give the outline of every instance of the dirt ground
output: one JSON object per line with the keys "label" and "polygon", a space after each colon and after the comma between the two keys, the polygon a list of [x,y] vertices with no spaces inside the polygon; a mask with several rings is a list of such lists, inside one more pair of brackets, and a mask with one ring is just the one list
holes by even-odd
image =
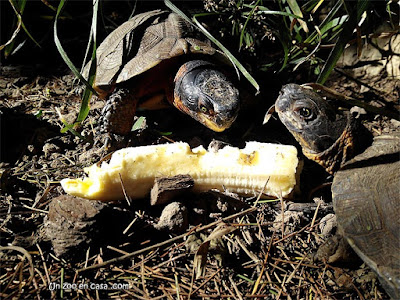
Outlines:
{"label": "dirt ground", "polygon": [[[72,123],[79,110],[80,98],[74,77],[67,73],[55,76],[44,75],[23,65],[1,67],[0,87],[1,149],[0,175],[1,179],[0,214],[1,229],[1,298],[6,299],[59,299],[119,299],[123,298],[144,299],[299,299],[388,299],[374,272],[354,255],[347,261],[331,262],[316,260],[317,250],[335,234],[336,226],[331,200],[329,182],[333,179],[313,163],[306,160],[300,184],[301,193],[291,200],[272,199],[260,202],[252,209],[255,197],[244,199],[236,195],[213,192],[201,194],[187,194],[176,199],[170,208],[177,211],[172,216],[186,221],[177,225],[159,224],[164,207],[151,207],[147,198],[130,204],[124,201],[107,205],[93,201],[78,204],[86,207],[84,214],[67,207],[62,203],[71,203],[58,183],[62,178],[83,176],[82,168],[100,161],[104,154],[97,126],[104,101],[92,98],[90,116],[79,129],[82,139],[69,132],[61,133],[61,117]],[[145,116],[146,124],[131,134],[122,146],[135,146],[186,140],[193,147],[202,144],[206,147],[214,138],[240,147],[248,140],[296,144],[279,121],[273,118],[262,126],[262,116],[249,121],[250,110],[245,110],[232,129],[220,134],[211,132],[174,109],[163,111],[138,112],[138,116]],[[389,57],[374,49],[365,49],[362,59],[355,59],[351,48],[338,65],[341,74],[335,71],[327,85],[343,95],[363,100],[376,107],[398,112],[400,88],[398,71],[400,48],[392,50],[398,54]],[[376,135],[400,130],[400,122],[389,117],[361,112],[366,127]],[[222,223],[235,230],[211,242],[207,251],[195,254],[200,244]],[[61,227],[49,235],[49,229],[60,215],[70,219],[57,225]],[[195,279],[193,273],[199,259],[203,259],[202,275]],[[385,41],[381,46],[400,45],[400,36]],[[59,239],[73,240],[76,245],[67,246]],[[194,235],[189,235],[195,228],[200,230]],[[276,99],[276,95],[268,95],[268,99]],[[105,261],[107,266],[95,267]],[[73,237],[64,236],[70,233],[78,235]]]}

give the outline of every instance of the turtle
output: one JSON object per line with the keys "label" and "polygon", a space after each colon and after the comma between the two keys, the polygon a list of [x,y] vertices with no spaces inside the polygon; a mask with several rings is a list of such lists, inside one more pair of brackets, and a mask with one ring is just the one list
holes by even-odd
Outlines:
{"label": "turtle", "polygon": [[[214,131],[219,132],[223,131],[231,126],[238,114],[240,105],[239,92],[232,81],[228,77],[225,66],[227,61],[225,56],[210,45],[209,41],[201,36],[194,26],[175,13],[161,10],[154,10],[138,14],[118,27],[107,36],[98,48],[96,54],[96,73],[93,86],[97,93],[99,98],[107,100],[102,112],[102,118],[101,122],[103,130],[120,135],[126,135],[131,131],[137,107],[152,109],[162,108],[169,103]],[[90,61],[83,70],[84,77],[88,78],[90,67]]]}
{"label": "turtle", "polygon": [[391,298],[400,299],[400,185],[400,131],[368,139],[361,129],[365,128],[357,118],[348,112],[341,113],[314,91],[296,84],[286,84],[281,90],[275,104],[275,108],[281,121],[299,143],[305,156],[323,166],[329,173],[333,174],[333,181],[331,187],[333,207],[337,218],[339,232],[362,260],[377,274],[382,285]]}

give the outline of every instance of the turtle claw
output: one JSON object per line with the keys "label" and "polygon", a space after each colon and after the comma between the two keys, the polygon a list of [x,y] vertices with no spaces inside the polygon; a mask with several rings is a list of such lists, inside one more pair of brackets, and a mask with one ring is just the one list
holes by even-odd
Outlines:
{"label": "turtle claw", "polygon": [[111,139],[112,139],[110,135],[108,133],[107,135],[104,142],[103,146],[101,148],[105,150],[109,150],[111,147],[112,142]]}
{"label": "turtle claw", "polygon": [[103,145],[102,144],[101,149],[106,151],[107,152],[111,152],[124,147],[126,146],[126,142],[125,137],[117,134],[110,133],[106,133]]}

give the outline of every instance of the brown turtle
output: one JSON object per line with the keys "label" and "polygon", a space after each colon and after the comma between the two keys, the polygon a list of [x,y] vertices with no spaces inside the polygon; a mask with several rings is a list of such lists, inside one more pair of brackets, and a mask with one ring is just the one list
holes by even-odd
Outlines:
{"label": "brown turtle", "polygon": [[[238,91],[222,70],[220,61],[223,56],[213,48],[207,40],[201,39],[199,34],[193,26],[176,14],[167,11],[155,10],[139,14],[121,25],[108,35],[98,48],[96,56],[97,66],[94,87],[100,98],[106,99],[102,122],[105,129],[110,132],[123,135],[130,132],[137,106],[159,109],[161,100],[165,98],[177,108],[211,129],[218,132],[230,127],[238,114],[239,106],[239,95]],[[85,69],[84,74],[87,78],[89,69],[89,64]]]}
{"label": "brown turtle", "polygon": [[313,91],[294,84],[289,84],[283,87],[277,100],[275,106],[281,120],[300,144],[305,156],[319,163],[334,175],[332,190],[333,205],[337,218],[339,229],[355,252],[376,272],[384,288],[392,298],[399,299],[400,295],[400,148],[400,133],[376,137],[371,145],[361,152],[357,149],[363,136],[359,132],[360,124],[349,114],[339,114],[331,107],[329,103]]}

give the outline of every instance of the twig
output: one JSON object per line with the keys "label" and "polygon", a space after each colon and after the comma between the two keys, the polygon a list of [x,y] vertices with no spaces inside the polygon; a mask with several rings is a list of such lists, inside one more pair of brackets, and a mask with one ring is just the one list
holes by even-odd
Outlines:
{"label": "twig", "polygon": [[207,283],[217,275],[222,269],[220,268],[209,277],[200,285],[193,291],[189,294],[192,295],[196,294],[198,290],[199,290]]}
{"label": "twig", "polygon": [[39,251],[41,259],[42,259],[42,261],[45,272],[46,277],[48,281],[47,285],[48,285],[52,282],[51,281],[48,270],[45,259],[44,258],[42,250],[39,245],[40,244],[36,244],[37,247]]}
{"label": "twig", "polygon": [[[272,244],[272,242],[274,239],[276,231],[273,231],[273,233],[269,243],[267,252],[264,259],[261,271],[254,285],[251,295],[255,295],[258,289],[258,287],[260,283],[265,270],[265,267],[267,263],[271,248]],[[271,280],[268,273],[266,273],[266,275],[269,281],[271,281]]]}
{"label": "twig", "polygon": [[281,226],[282,234],[282,239],[284,239],[285,235],[284,228],[285,230],[285,213],[283,199],[281,196],[279,199],[280,200],[281,208],[281,212],[282,222]]}
{"label": "twig", "polygon": [[321,204],[321,201],[318,201],[317,207],[314,214],[310,227],[311,227],[309,234],[308,233],[307,243],[310,243],[311,235],[311,230],[312,230],[315,223],[316,218],[318,213],[319,208]]}
{"label": "twig", "polygon": [[43,210],[28,206],[29,205],[23,204],[22,206],[28,209],[38,212],[48,214],[48,211]]}
{"label": "twig", "polygon": [[[25,259],[25,257],[28,261],[29,265],[29,270],[30,276],[28,281],[25,285],[30,285],[34,277],[34,268],[32,258],[28,251],[21,247],[17,246],[3,246],[5,247],[0,247],[0,252],[10,250],[19,252],[23,254],[23,256],[19,265],[21,266],[20,269],[21,274],[22,274],[24,265],[23,262]],[[13,280],[10,280],[6,287],[3,290],[3,292],[8,288],[12,281]],[[15,271],[13,275],[13,279],[16,275],[17,271]]]}
{"label": "twig", "polygon": [[144,261],[144,257],[143,257],[140,264],[141,268],[140,267],[141,275],[141,282],[143,290],[143,294],[144,293],[146,298],[150,299],[148,291],[146,286],[145,271]]}
{"label": "twig", "polygon": [[203,231],[213,227],[221,222],[226,222],[237,217],[256,211],[257,209],[255,206],[250,208],[243,211],[224,218],[222,220],[218,220],[212,223],[203,226],[194,231],[191,231],[189,234],[185,233],[167,240],[147,247],[125,255],[111,259],[102,263],[84,268],[79,269],[75,272],[82,272],[99,268],[107,266],[113,263],[125,260],[138,255],[147,251],[160,247],[164,246],[179,240],[189,235]]}
{"label": "twig", "polygon": [[243,298],[236,284],[230,275],[229,278],[230,282],[233,287],[238,299],[243,300]]}
{"label": "twig", "polygon": [[123,193],[126,201],[129,207],[130,206],[132,205],[132,201],[130,197],[128,195],[125,188],[121,174],[119,172],[119,177]]}
{"label": "twig", "polygon": [[128,252],[122,250],[117,248],[110,245],[108,245],[107,248],[108,249],[112,250],[121,254],[128,254]]}
{"label": "twig", "polygon": [[125,229],[123,232],[124,235],[128,232],[132,225],[137,221],[137,217],[135,217]]}

